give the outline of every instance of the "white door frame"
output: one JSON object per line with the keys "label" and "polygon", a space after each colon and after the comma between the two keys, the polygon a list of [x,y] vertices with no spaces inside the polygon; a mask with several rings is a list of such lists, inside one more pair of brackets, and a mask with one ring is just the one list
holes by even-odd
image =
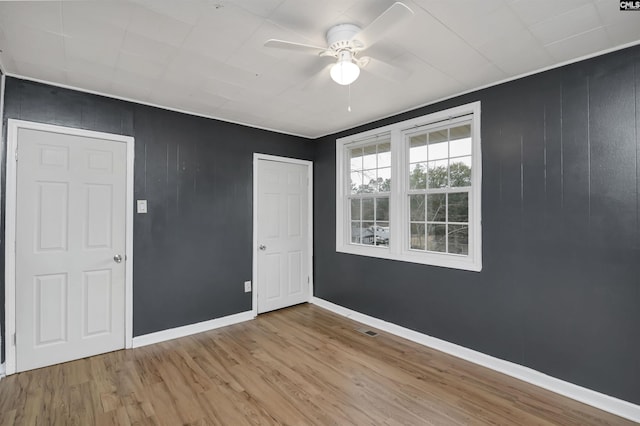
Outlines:
{"label": "white door frame", "polygon": [[16,266],[16,213],[17,191],[17,163],[15,159],[18,141],[18,129],[28,129],[122,142],[126,143],[127,164],[126,169],[126,183],[125,260],[125,348],[131,348],[133,341],[132,335],[133,321],[133,248],[134,148],[134,137],[60,126],[13,119],[9,119],[7,131],[7,154],[5,226],[5,362],[7,375],[15,373],[17,356],[15,342],[13,338],[16,328],[16,284],[15,280]]}
{"label": "white door frame", "polygon": [[257,257],[258,247],[258,190],[257,192],[259,178],[258,173],[258,164],[260,160],[266,160],[292,164],[303,165],[307,167],[308,177],[308,250],[309,297],[308,301],[311,302],[313,298],[313,282],[314,278],[313,273],[313,164],[311,161],[271,155],[266,154],[254,153],[253,162],[253,246],[252,257],[253,261],[252,272],[252,313],[255,318],[258,314],[258,303],[257,299],[258,279],[258,261]]}

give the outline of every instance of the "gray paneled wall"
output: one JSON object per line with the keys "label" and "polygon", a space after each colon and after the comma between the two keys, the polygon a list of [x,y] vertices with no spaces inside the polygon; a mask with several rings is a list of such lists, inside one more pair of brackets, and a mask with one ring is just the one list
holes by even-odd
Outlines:
{"label": "gray paneled wall", "polygon": [[[479,91],[320,140],[316,146],[315,165],[315,295],[353,309],[476,350],[539,370],[552,376],[636,403],[640,403],[640,208],[640,47],[636,47]],[[476,273],[335,253],[335,138],[477,100],[482,102],[483,183],[482,188],[483,248],[483,271]]]}
{"label": "gray paneled wall", "polygon": [[[217,318],[251,309],[251,293],[244,293],[244,282],[252,277],[252,170],[253,152],[311,159],[313,151],[312,142],[306,139],[173,112],[13,78],[7,78],[5,118],[13,118],[135,136],[135,199],[148,199],[148,213],[134,216],[134,336]],[[2,188],[4,201],[6,162],[2,162]],[[0,304],[4,309],[4,282],[0,291]],[[2,151],[6,153],[6,134]],[[4,261],[0,273],[4,277]],[[4,223],[0,235],[4,237]]]}

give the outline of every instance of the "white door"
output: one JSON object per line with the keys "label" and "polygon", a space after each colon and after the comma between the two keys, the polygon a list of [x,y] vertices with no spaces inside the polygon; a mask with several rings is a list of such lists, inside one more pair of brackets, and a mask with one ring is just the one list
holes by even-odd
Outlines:
{"label": "white door", "polygon": [[23,371],[124,348],[125,344],[125,258],[126,180],[126,143],[39,130],[19,128],[17,142],[16,255],[16,370]]}
{"label": "white door", "polygon": [[257,258],[257,311],[261,313],[305,302],[309,300],[309,239],[308,200],[309,180],[307,165],[259,159],[257,171],[257,241],[258,245]]}

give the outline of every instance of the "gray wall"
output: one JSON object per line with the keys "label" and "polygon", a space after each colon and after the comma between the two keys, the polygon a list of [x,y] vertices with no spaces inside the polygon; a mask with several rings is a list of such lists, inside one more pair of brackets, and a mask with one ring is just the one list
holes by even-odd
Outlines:
{"label": "gray wall", "polygon": [[[634,403],[640,403],[640,231],[639,227],[640,149],[640,47],[636,47],[476,92],[319,140],[315,156],[315,295],[348,308],[471,348]],[[477,273],[335,253],[335,138],[478,100],[482,101],[483,182],[482,186],[483,270]]]}
{"label": "gray wall", "polygon": [[[134,336],[225,316],[251,309],[251,293],[244,293],[243,282],[252,277],[252,164],[254,152],[308,159],[312,159],[313,143],[305,139],[187,115],[7,77],[4,120],[13,118],[135,136],[135,199],[148,199],[148,214],[134,216]],[[6,162],[2,161],[3,204],[4,200]],[[4,282],[0,289],[0,305],[4,308]],[[2,152],[6,152],[6,137],[5,133]],[[0,235],[4,241],[4,221]],[[4,263],[0,275],[4,277]]]}

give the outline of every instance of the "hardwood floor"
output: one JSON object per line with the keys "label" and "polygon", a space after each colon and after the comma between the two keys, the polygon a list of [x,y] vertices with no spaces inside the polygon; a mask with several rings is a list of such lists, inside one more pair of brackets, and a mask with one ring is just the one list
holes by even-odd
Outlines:
{"label": "hardwood floor", "polygon": [[498,373],[384,333],[372,338],[355,330],[362,325],[307,304],[258,316],[256,320],[143,348],[115,352],[10,376],[0,381],[0,425],[103,425],[118,424],[207,425],[282,424],[303,425],[316,424],[329,425],[426,424],[449,425],[465,424],[570,425],[623,425],[631,422]]}

